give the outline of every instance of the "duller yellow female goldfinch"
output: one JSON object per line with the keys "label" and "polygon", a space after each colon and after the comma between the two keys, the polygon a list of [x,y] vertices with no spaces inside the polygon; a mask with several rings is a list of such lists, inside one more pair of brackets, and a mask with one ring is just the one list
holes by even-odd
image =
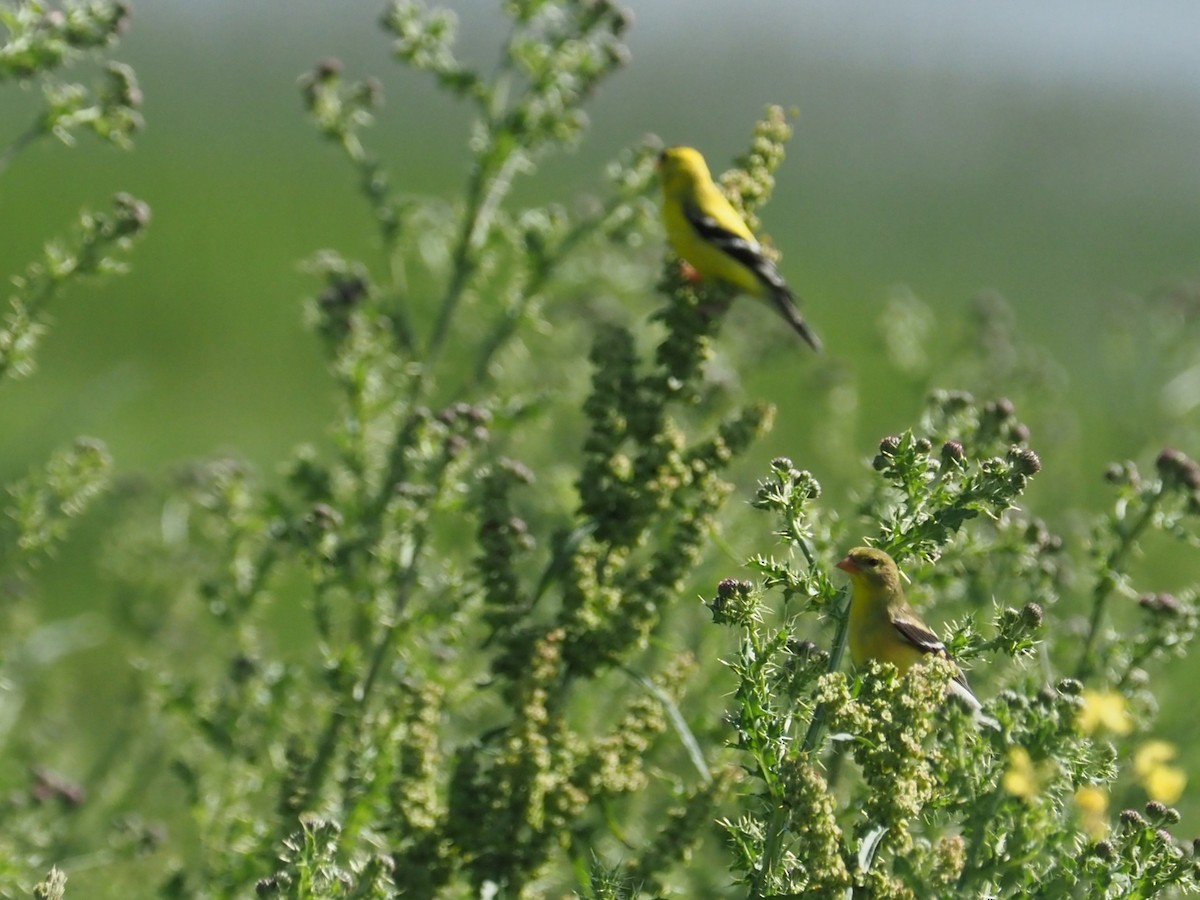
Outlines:
{"label": "duller yellow female goldfinch", "polygon": [[[921,619],[906,601],[899,571],[893,559],[886,553],[875,548],[858,547],[851,550],[836,566],[850,575],[852,590],[849,611],[848,640],[852,659],[857,666],[871,659],[893,664],[901,674],[931,654],[949,658],[944,645]],[[978,711],[981,705],[968,686],[960,670],[948,690],[960,697],[974,710]]]}
{"label": "duller yellow female goldfinch", "polygon": [[732,205],[714,182],[703,156],[693,148],[680,146],[665,149],[660,154],[658,164],[663,195],[663,216],[666,232],[675,252],[703,278],[718,280],[753,296],[770,300],[788,323],[814,350],[820,350],[821,342],[803,319],[794,296],[772,261],[764,255],[763,249]]}

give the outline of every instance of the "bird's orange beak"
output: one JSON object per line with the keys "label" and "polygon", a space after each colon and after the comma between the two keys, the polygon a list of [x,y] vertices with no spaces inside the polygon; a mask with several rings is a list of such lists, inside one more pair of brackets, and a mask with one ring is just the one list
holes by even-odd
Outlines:
{"label": "bird's orange beak", "polygon": [[856,574],[860,572],[859,567],[847,556],[837,563],[836,567],[850,574]]}

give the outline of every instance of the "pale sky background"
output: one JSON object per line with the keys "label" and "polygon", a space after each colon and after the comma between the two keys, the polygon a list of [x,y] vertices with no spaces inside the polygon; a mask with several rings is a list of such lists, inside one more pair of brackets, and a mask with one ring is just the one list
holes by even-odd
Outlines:
{"label": "pale sky background", "polygon": [[1112,0],[1007,0],[1003,2],[964,2],[960,0],[804,0],[797,2],[750,0],[737,4],[736,21],[727,2],[672,0],[631,2],[643,40],[660,40],[684,33],[704,46],[724,40],[731,30],[760,33],[774,44],[788,43],[799,53],[840,58],[869,68],[894,67],[937,70],[968,75],[1031,82],[1047,80],[1106,90],[1148,90],[1170,88],[1200,99],[1200,4],[1189,0],[1145,0],[1141,3]]}

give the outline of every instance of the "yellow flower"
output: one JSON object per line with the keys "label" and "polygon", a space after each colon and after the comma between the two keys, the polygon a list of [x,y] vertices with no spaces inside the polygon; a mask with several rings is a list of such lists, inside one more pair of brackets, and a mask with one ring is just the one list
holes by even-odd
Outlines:
{"label": "yellow flower", "polygon": [[1155,769],[1173,760],[1177,754],[1177,750],[1173,744],[1162,740],[1154,739],[1145,742],[1138,748],[1133,757],[1133,765],[1135,773],[1141,778],[1145,777]]}
{"label": "yellow flower", "polygon": [[1105,837],[1109,830],[1109,825],[1106,815],[1109,803],[1109,795],[1105,789],[1096,785],[1082,785],[1075,793],[1074,800],[1079,813],[1081,822],[1084,829],[1093,840],[1099,840]]}
{"label": "yellow flower", "polygon": [[1114,691],[1098,691],[1089,689],[1082,692],[1083,704],[1077,719],[1078,726],[1082,732],[1089,735],[1102,728],[1119,736],[1127,735],[1132,731],[1133,725],[1126,707],[1125,697]]}
{"label": "yellow flower", "polygon": [[1177,756],[1177,748],[1169,742],[1155,739],[1145,742],[1134,752],[1133,763],[1134,772],[1149,798],[1169,805],[1177,802],[1182,795],[1187,783],[1187,774],[1182,768],[1168,764]]}
{"label": "yellow flower", "polygon": [[1000,784],[1007,793],[1023,799],[1030,799],[1039,793],[1047,780],[1051,777],[1054,766],[1053,761],[1047,760],[1035,765],[1029,753],[1024,747],[1016,746],[1008,752],[1008,763]]}

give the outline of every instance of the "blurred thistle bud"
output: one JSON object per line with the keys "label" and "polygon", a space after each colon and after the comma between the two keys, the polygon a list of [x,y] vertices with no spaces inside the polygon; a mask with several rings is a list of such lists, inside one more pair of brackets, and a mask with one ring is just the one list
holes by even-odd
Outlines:
{"label": "blurred thistle bud", "polygon": [[1159,613],[1171,616],[1178,615],[1183,612],[1183,607],[1175,596],[1169,593],[1143,594],[1138,599],[1139,606],[1153,613]]}
{"label": "blurred thistle bud", "polygon": [[121,0],[109,7],[109,13],[108,26],[114,35],[124,35],[130,26],[130,20],[133,16],[133,7]]}
{"label": "blurred thistle bud", "polygon": [[932,444],[930,440],[926,438],[920,438],[915,441],[914,446],[915,450],[920,454],[925,455],[929,454],[932,450]]}
{"label": "blurred thistle bud", "polygon": [[605,4],[607,10],[612,17],[612,31],[616,36],[620,36],[627,31],[633,25],[634,19],[632,12],[628,9],[614,3],[612,4]]}
{"label": "blurred thistle bud", "polygon": [[312,80],[316,83],[327,83],[339,77],[342,73],[344,69],[343,63],[339,59],[331,57],[318,61],[315,65],[311,73]]}
{"label": "blurred thistle bud", "polygon": [[115,235],[121,237],[137,235],[147,227],[151,219],[151,210],[148,204],[127,193],[122,192],[115,195],[113,199],[113,204],[115,216]]}
{"label": "blurred thistle bud", "polygon": [[1025,531],[1024,538],[1026,542],[1037,547],[1044,546],[1049,534],[1044,522],[1039,519],[1033,519],[1027,525]]}
{"label": "blurred thistle bud", "polygon": [[1147,803],[1145,808],[1147,815],[1160,824],[1172,825],[1177,824],[1181,819],[1181,815],[1178,810],[1154,799]]}
{"label": "blurred thistle bud", "polygon": [[717,594],[718,599],[724,601],[746,591],[750,588],[749,582],[739,580],[731,578],[727,578],[722,580],[718,585]]}
{"label": "blurred thistle bud", "polygon": [[986,416],[998,422],[1003,422],[1013,418],[1015,415],[1015,406],[1011,400],[1007,398],[999,398],[999,399],[987,402],[984,406],[984,412]]}
{"label": "blurred thistle bud", "polygon": [[873,460],[872,467],[877,471],[884,471],[894,459],[896,452],[899,448],[901,443],[901,437],[892,435],[882,439],[879,445],[879,452]]}
{"label": "blurred thistle bud", "polygon": [[1056,690],[1061,694],[1068,696],[1077,696],[1081,694],[1083,690],[1083,685],[1079,680],[1072,678],[1067,678],[1059,681],[1056,686]]}
{"label": "blurred thistle bud", "polygon": [[1107,839],[1098,841],[1093,848],[1094,854],[1099,858],[1106,861],[1110,861],[1114,859],[1116,855],[1114,845]]}
{"label": "blurred thistle bud", "polygon": [[[997,617],[998,638],[1015,649],[1026,644],[1037,630],[1041,627],[1043,620],[1043,611],[1040,605],[1030,602],[1019,610],[1011,607],[1002,609]],[[1046,702],[1053,702],[1054,696],[1052,691]]]}
{"label": "blurred thistle bud", "polygon": [[120,0],[120,2],[115,3],[113,7],[113,14],[112,25],[113,29],[116,34],[123,34],[128,30],[132,15],[132,7],[130,3]]}
{"label": "blurred thistle bud", "polygon": [[939,389],[934,391],[931,396],[931,402],[951,414],[963,411],[974,404],[975,398],[971,393],[964,391]]}
{"label": "blurred thistle bud", "polygon": [[796,490],[806,499],[818,499],[821,495],[822,489],[820,484],[812,473],[806,470],[797,473],[796,482]]}
{"label": "blurred thistle bud", "polygon": [[1063,539],[1058,535],[1050,532],[1043,521],[1039,519],[1032,519],[1027,526],[1024,537],[1026,542],[1037,550],[1052,553],[1060,552],[1063,547]]}
{"label": "blurred thistle bud", "polygon": [[1156,468],[1165,486],[1170,487],[1183,486],[1192,491],[1200,490],[1200,465],[1178,450],[1168,448],[1161,451],[1156,459]]}
{"label": "blurred thistle bud", "polygon": [[39,766],[32,771],[33,783],[30,794],[36,802],[43,804],[53,801],[57,801],[66,807],[73,808],[81,806],[86,801],[86,791],[83,786],[70,781],[63,776],[47,768]]}
{"label": "blurred thistle bud", "polygon": [[997,696],[997,700],[1005,706],[1013,708],[1028,708],[1030,705],[1028,696],[1011,689],[1003,689]]}
{"label": "blurred thistle bud", "polygon": [[941,456],[942,460],[948,463],[961,463],[965,458],[965,452],[963,444],[957,440],[948,440],[942,445],[941,452]]}
{"label": "blurred thistle bud", "polygon": [[1011,447],[1008,454],[1008,460],[1018,474],[1027,477],[1035,475],[1041,471],[1042,465],[1040,458],[1036,452],[1027,448]]}
{"label": "blurred thistle bud", "polygon": [[329,286],[319,296],[317,302],[327,312],[344,311],[355,307],[368,293],[368,284],[364,277],[357,274],[331,273]]}
{"label": "blurred thistle bud", "polygon": [[1023,423],[1017,422],[1008,429],[1007,437],[1010,442],[1022,444],[1028,442],[1031,433],[1029,428]]}
{"label": "blurred thistle bud", "polygon": [[988,441],[999,439],[1011,444],[1016,443],[1024,443],[1028,438],[1028,429],[1016,419],[1015,405],[1007,398],[1001,398],[983,403],[979,418],[979,432],[981,440]]}
{"label": "blurred thistle bud", "polygon": [[748,581],[729,578],[719,582],[715,598],[707,606],[712,611],[714,623],[719,624],[749,626],[757,619],[758,607],[753,584]]}
{"label": "blurred thistle bud", "polygon": [[1136,810],[1127,808],[1119,814],[1119,821],[1123,829],[1131,831],[1137,829],[1142,829],[1148,826],[1146,819]]}
{"label": "blurred thistle bud", "polygon": [[780,457],[772,460],[771,469],[775,477],[773,481],[760,482],[753,504],[756,508],[763,509],[789,510],[789,514],[796,515],[806,501],[815,500],[821,496],[821,485],[809,471],[794,469],[791,459]]}

